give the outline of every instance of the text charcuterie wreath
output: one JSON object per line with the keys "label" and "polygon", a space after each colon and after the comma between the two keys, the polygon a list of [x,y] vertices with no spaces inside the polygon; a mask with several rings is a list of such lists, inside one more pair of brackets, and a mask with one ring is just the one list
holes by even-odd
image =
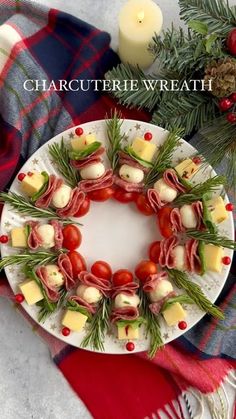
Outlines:
{"label": "text charcuterie wreath", "polygon": [[[188,273],[202,275],[207,272],[221,272],[222,266],[231,264],[231,258],[224,254],[224,248],[235,250],[236,243],[218,233],[217,224],[223,223],[234,209],[231,203],[226,204],[219,193],[211,195],[226,184],[226,178],[217,175],[201,183],[193,185],[190,180],[205,163],[200,156],[195,155],[180,162],[173,167],[172,160],[173,154],[178,147],[182,131],[173,129],[159,149],[153,140],[151,131],[133,139],[131,145],[122,131],[122,121],[116,113],[106,123],[108,146],[104,148],[93,133],[86,133],[81,126],[76,128],[68,143],[63,139],[48,146],[48,152],[62,178],[46,172],[31,172],[18,174],[18,181],[22,194],[1,192],[0,198],[14,210],[30,218],[22,226],[13,228],[9,234],[2,234],[0,238],[1,243],[22,251],[5,256],[0,263],[1,269],[14,264],[21,265],[25,279],[18,284],[19,291],[15,295],[16,302],[39,306],[38,320],[43,322],[50,315],[60,309],[63,313],[61,320],[61,333],[65,336],[87,329],[81,346],[103,351],[106,333],[112,330],[128,351],[133,351],[142,326],[150,338],[149,354],[152,358],[163,344],[159,322],[161,315],[168,327],[178,327],[182,330],[187,328],[187,304],[196,304],[201,310],[222,320],[223,314],[204,294],[200,286],[188,278]],[[113,273],[109,264],[104,261],[95,261],[89,270],[86,261],[78,251],[82,237],[77,220],[89,212],[91,201],[103,202],[109,199],[113,199],[123,204],[133,203],[144,216],[157,216],[157,224],[163,239],[151,243],[147,253],[149,258],[139,262],[133,272],[123,268]],[[102,157],[106,152],[111,167],[106,169]],[[172,285],[183,291],[177,293]],[[37,218],[45,220],[40,223]]]}

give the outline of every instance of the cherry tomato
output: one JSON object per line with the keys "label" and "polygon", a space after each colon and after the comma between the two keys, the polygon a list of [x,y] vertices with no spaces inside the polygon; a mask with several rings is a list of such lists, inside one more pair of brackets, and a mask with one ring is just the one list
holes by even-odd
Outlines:
{"label": "cherry tomato", "polygon": [[109,199],[113,196],[114,192],[114,191],[112,188],[108,187],[106,188],[105,188],[89,192],[88,193],[87,195],[92,201],[103,202]]}
{"label": "cherry tomato", "polygon": [[74,216],[75,217],[81,217],[87,214],[90,208],[90,199],[86,196],[82,204],[77,212]]}
{"label": "cherry tomato", "polygon": [[159,263],[160,251],[160,242],[158,241],[152,242],[149,248],[149,257],[151,261],[155,263]]}
{"label": "cherry tomato", "polygon": [[76,278],[77,278],[79,273],[82,271],[88,270],[87,269],[87,268],[85,260],[81,254],[76,251],[70,251],[68,254],[68,256],[72,265],[73,277]]}
{"label": "cherry tomato", "polygon": [[114,199],[121,203],[125,203],[123,204],[129,203],[134,201],[138,198],[139,194],[135,192],[127,192],[121,188],[117,188],[114,193]]}
{"label": "cherry tomato", "polygon": [[170,220],[170,216],[172,209],[173,208],[168,207],[164,207],[159,210],[157,215],[158,223],[161,235],[166,238],[168,238],[173,235],[172,225],[171,224]]}
{"label": "cherry tomato", "polygon": [[110,280],[112,276],[112,271],[110,266],[107,262],[103,261],[97,261],[92,265],[91,270],[91,272],[96,276],[103,279]]}
{"label": "cherry tomato", "polygon": [[69,250],[74,250],[80,246],[82,240],[82,236],[80,231],[78,227],[74,225],[70,224],[69,224],[65,226],[62,231],[63,235],[63,247],[64,247]]}
{"label": "cherry tomato", "polygon": [[153,215],[154,213],[153,209],[152,208],[148,202],[148,201],[145,195],[139,195],[137,198],[136,203],[138,210],[143,214],[147,216]]}
{"label": "cherry tomato", "polygon": [[149,275],[156,274],[157,272],[157,267],[155,263],[149,260],[143,260],[136,266],[135,270],[135,274],[138,279],[143,282],[145,282]]}
{"label": "cherry tomato", "polygon": [[113,282],[114,286],[119,286],[127,284],[133,282],[133,274],[129,271],[125,269],[121,269],[117,271],[113,274]]}

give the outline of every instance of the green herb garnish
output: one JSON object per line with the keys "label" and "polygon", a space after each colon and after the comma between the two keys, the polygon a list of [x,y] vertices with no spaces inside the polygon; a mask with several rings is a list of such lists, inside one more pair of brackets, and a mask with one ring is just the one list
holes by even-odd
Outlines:
{"label": "green herb garnish", "polygon": [[121,119],[121,115],[115,110],[115,111],[111,119],[107,119],[106,121],[107,133],[109,144],[108,148],[107,149],[107,155],[111,165],[111,169],[115,170],[118,164],[119,160],[119,156],[118,154],[121,149],[122,141],[124,140],[125,136],[125,135],[121,133],[121,127],[123,123],[123,119]]}
{"label": "green herb garnish", "polygon": [[88,319],[91,319],[91,314],[86,308],[79,305],[76,301],[69,299],[66,303],[65,307],[69,310],[71,311],[75,311],[80,313],[88,317]]}
{"label": "green herb garnish", "polygon": [[24,251],[23,253],[17,254],[12,255],[3,257],[1,261],[0,262],[0,271],[5,268],[12,265],[16,265],[27,264],[31,269],[35,266],[40,265],[44,265],[52,263],[57,261],[57,259],[61,253],[64,253],[62,251],[55,253],[43,251],[35,252]]}
{"label": "green herb garnish", "polygon": [[198,247],[198,252],[201,262],[201,275],[204,275],[206,271],[206,266],[205,249],[205,243],[202,241],[200,241]]}
{"label": "green herb garnish", "polygon": [[236,250],[236,242],[227,238],[228,237],[221,236],[217,233],[212,233],[208,231],[187,230],[186,233],[187,236],[194,239],[215,245],[215,246],[224,247],[232,250]]}
{"label": "green herb garnish", "polygon": [[44,183],[43,185],[38,192],[34,193],[31,197],[31,201],[33,202],[37,201],[38,198],[45,192],[46,192],[48,186],[49,176],[47,173],[48,172],[41,172],[42,176],[43,174],[44,179]]}
{"label": "green herb garnish", "polygon": [[215,176],[211,178],[202,183],[200,183],[193,187],[189,192],[185,194],[181,194],[174,200],[174,204],[179,205],[189,204],[196,201],[201,200],[204,195],[206,199],[206,194],[209,194],[215,191],[220,187],[218,186],[224,186],[226,183],[226,178],[223,176]]}
{"label": "green herb garnish", "polygon": [[69,152],[69,155],[70,159],[75,160],[79,160],[84,158],[88,156],[92,153],[99,149],[101,145],[101,143],[96,141],[97,142],[94,142],[85,147],[83,150],[79,151],[77,151],[73,150]]}
{"label": "green herb garnish", "polygon": [[178,295],[174,297],[169,298],[166,302],[165,301],[161,308],[161,312],[165,311],[167,309],[177,302],[181,304],[194,304],[194,302],[192,299],[192,298],[185,294],[181,294],[183,295]]}
{"label": "green herb garnish", "polygon": [[65,145],[63,137],[62,138],[60,144],[56,143],[49,145],[49,153],[52,158],[52,159],[61,175],[64,177],[67,182],[67,184],[73,188],[77,186],[77,185],[80,180],[80,175],[78,170],[77,170],[73,167],[72,166],[70,162],[70,152],[67,146]]}
{"label": "green herb garnish", "polygon": [[211,233],[215,234],[217,233],[217,229],[215,224],[214,224],[212,220],[211,213],[208,208],[206,198],[204,194],[202,198],[203,210],[203,222],[205,226],[209,231]]}
{"label": "green herb garnish", "polygon": [[142,324],[146,323],[146,320],[142,317],[140,317],[134,320],[120,320],[117,322],[116,323],[117,327],[121,327],[132,326],[133,329],[135,329],[139,328]]}
{"label": "green herb garnish", "polygon": [[152,163],[142,159],[136,154],[131,145],[124,147],[124,152],[126,153],[131,157],[137,161],[138,163],[147,168],[152,168],[153,166],[153,164]]}

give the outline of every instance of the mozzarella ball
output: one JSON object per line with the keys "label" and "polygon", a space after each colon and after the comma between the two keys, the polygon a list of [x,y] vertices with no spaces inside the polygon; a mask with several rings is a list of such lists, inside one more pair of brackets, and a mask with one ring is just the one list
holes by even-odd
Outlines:
{"label": "mozzarella ball", "polygon": [[52,200],[52,204],[55,208],[59,208],[60,209],[65,207],[68,203],[70,199],[72,188],[67,185],[63,184],[60,188],[57,189],[53,195]]}
{"label": "mozzarella ball", "polygon": [[46,248],[50,248],[55,246],[55,232],[53,226],[49,224],[44,224],[46,225],[40,225],[37,229],[38,234],[42,241],[42,247]]}
{"label": "mozzarella ball", "polygon": [[57,265],[52,264],[50,265],[45,266],[47,274],[48,275],[49,283],[51,286],[60,287],[64,284],[64,278]]}
{"label": "mozzarella ball", "polygon": [[90,304],[98,303],[102,298],[102,294],[97,288],[90,286],[83,285],[79,285],[76,292],[77,295]]}
{"label": "mozzarella ball", "polygon": [[184,205],[180,208],[180,212],[182,223],[185,228],[196,228],[197,226],[197,219],[195,214],[193,210],[191,205],[186,205],[188,204]]}
{"label": "mozzarella ball", "polygon": [[153,302],[157,302],[161,300],[165,297],[171,292],[173,291],[173,287],[169,280],[165,280],[163,279],[157,283],[157,285],[155,289],[149,293],[150,300]]}
{"label": "mozzarella ball", "polygon": [[80,171],[81,178],[84,179],[91,180],[100,178],[105,172],[105,168],[104,166],[101,162],[99,163],[89,165],[82,169]]}
{"label": "mozzarella ball", "polygon": [[121,308],[129,306],[136,307],[140,304],[140,300],[138,295],[129,296],[121,293],[115,297],[114,304],[115,308]]}
{"label": "mozzarella ball", "polygon": [[142,182],[144,178],[144,172],[140,169],[133,167],[130,166],[126,164],[125,164],[120,167],[119,174],[122,179],[128,182],[137,184]]}
{"label": "mozzarella ball", "polygon": [[161,200],[168,203],[173,201],[177,196],[177,191],[166,184],[166,183],[163,179],[159,179],[154,185],[154,188],[158,193],[160,197]]}
{"label": "mozzarella ball", "polygon": [[173,250],[173,254],[175,265],[175,269],[182,271],[183,271],[186,269],[185,254],[185,247],[182,245],[177,245]]}

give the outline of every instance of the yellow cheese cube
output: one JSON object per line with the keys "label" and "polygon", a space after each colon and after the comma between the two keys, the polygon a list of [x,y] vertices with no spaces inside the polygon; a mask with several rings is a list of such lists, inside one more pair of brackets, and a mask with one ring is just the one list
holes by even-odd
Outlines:
{"label": "yellow cheese cube", "polygon": [[32,172],[32,175],[28,175],[28,173],[24,178],[21,183],[22,190],[30,197],[41,189],[45,182],[45,178],[44,177],[41,173],[37,172]]}
{"label": "yellow cheese cube", "polygon": [[213,223],[217,223],[218,224],[224,221],[228,218],[228,213],[225,207],[225,205],[224,201],[221,196],[218,196],[206,202],[207,207],[211,214],[211,216]]}
{"label": "yellow cheese cube", "polygon": [[175,167],[175,169],[179,176],[185,179],[190,179],[198,169],[200,167],[194,163],[191,159],[186,159]]}
{"label": "yellow cheese cube", "polygon": [[82,150],[87,146],[97,141],[96,138],[97,137],[93,134],[89,134],[87,135],[83,135],[75,138],[71,140],[71,145],[73,150],[77,151],[81,151]]}
{"label": "yellow cheese cube", "polygon": [[133,141],[132,146],[132,148],[134,152],[135,152],[137,156],[146,161],[151,162],[157,149],[157,148],[156,144],[148,142],[141,138],[137,138]]}
{"label": "yellow cheese cube", "polygon": [[120,340],[135,339],[139,339],[139,327],[135,328],[134,328],[130,325],[122,327],[118,327],[118,339]]}
{"label": "yellow cheese cube", "polygon": [[82,330],[88,318],[88,317],[81,313],[76,311],[67,310],[62,320],[62,325],[69,328],[69,329],[73,331],[78,332]]}
{"label": "yellow cheese cube", "polygon": [[222,268],[223,248],[221,247],[215,246],[211,244],[206,244],[204,247],[204,253],[206,264],[206,271],[211,271],[220,273],[222,269]]}
{"label": "yellow cheese cube", "polygon": [[27,246],[27,237],[26,232],[24,227],[16,227],[11,230],[11,243],[12,247],[19,247],[26,248]]}
{"label": "yellow cheese cube", "polygon": [[40,288],[36,282],[36,281],[29,279],[28,279],[18,285],[21,291],[24,296],[26,301],[29,305],[33,305],[40,301],[44,298]]}
{"label": "yellow cheese cube", "polygon": [[177,324],[180,321],[184,320],[186,316],[186,312],[182,307],[180,303],[176,302],[177,303],[173,303],[170,307],[163,311],[163,316],[168,326],[173,326]]}

